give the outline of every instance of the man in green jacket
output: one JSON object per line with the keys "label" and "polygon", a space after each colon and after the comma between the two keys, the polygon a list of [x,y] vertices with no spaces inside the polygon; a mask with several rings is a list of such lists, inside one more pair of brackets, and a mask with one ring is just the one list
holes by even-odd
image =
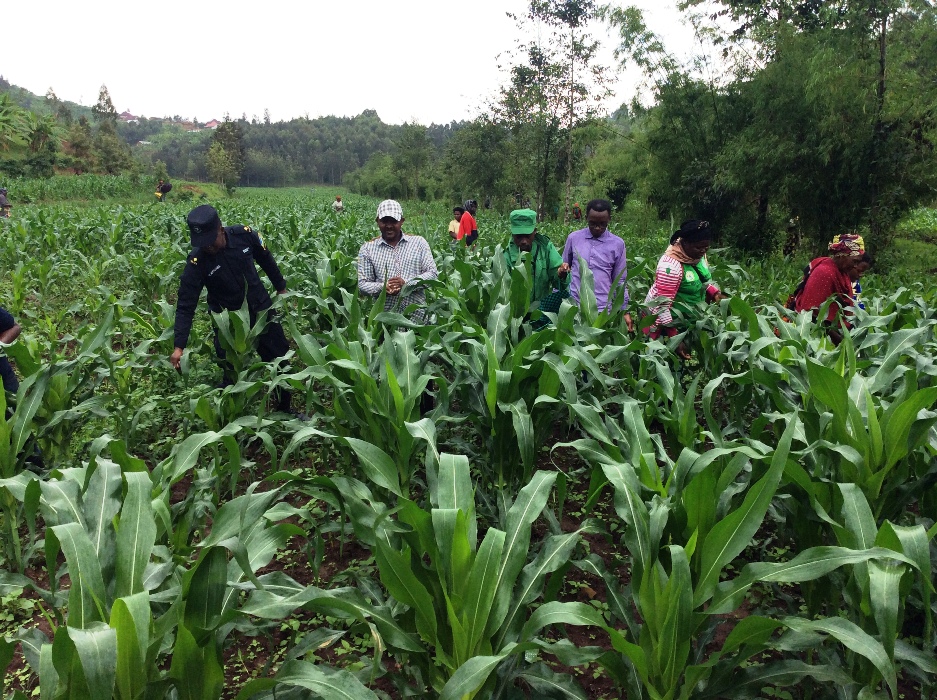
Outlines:
{"label": "man in green jacket", "polygon": [[531,302],[540,302],[539,306],[542,311],[556,312],[563,298],[568,295],[568,280],[569,266],[564,264],[561,256],[551,241],[544,235],[536,231],[536,212],[530,209],[513,210],[509,217],[512,239],[504,253],[507,266],[512,267],[517,264],[523,252],[528,253],[531,260],[532,282]]}

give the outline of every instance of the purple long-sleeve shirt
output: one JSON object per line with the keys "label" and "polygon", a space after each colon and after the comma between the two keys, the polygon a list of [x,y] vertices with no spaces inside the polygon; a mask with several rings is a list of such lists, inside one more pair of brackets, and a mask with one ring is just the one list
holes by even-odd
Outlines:
{"label": "purple long-sleeve shirt", "polygon": [[626,282],[627,278],[627,262],[625,245],[623,240],[606,229],[598,238],[593,237],[587,227],[570,233],[565,244],[562,257],[571,267],[570,295],[578,303],[581,280],[580,257],[592,272],[594,283],[594,291],[598,309],[602,310],[608,307],[615,294],[611,292],[613,283],[624,288],[622,310],[628,306],[629,298]]}

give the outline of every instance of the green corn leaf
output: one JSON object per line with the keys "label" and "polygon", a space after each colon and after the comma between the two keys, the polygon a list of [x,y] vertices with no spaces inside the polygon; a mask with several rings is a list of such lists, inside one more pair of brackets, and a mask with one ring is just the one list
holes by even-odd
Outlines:
{"label": "green corn leaf", "polygon": [[494,648],[499,648],[508,641],[514,641],[515,636],[520,632],[527,607],[542,591],[545,577],[567,563],[574,548],[578,542],[581,535],[577,532],[551,536],[545,540],[542,548],[536,559],[522,570],[504,621]]}
{"label": "green corn leaf", "polygon": [[854,537],[854,549],[867,549],[875,546],[877,530],[874,517],[864,494],[855,484],[837,484],[843,497],[843,514],[847,529]]}
{"label": "green corn leaf", "polygon": [[466,649],[474,653],[484,636],[494,599],[505,541],[505,532],[493,528],[489,528],[475,558],[464,589],[462,623],[467,639]]}
{"label": "green corn leaf", "polygon": [[184,622],[189,631],[201,641],[220,623],[224,605],[224,600],[227,583],[228,560],[226,551],[223,546],[211,546],[203,549],[201,559],[188,576]]}
{"label": "green corn leaf", "polygon": [[492,636],[500,628],[507,614],[516,580],[526,561],[531,535],[531,526],[543,510],[556,479],[556,472],[537,471],[533,476],[529,483],[522,488],[516,499],[507,512],[503,554],[497,576],[493,603],[489,618],[487,635]]}
{"label": "green corn leaf", "polygon": [[174,681],[180,700],[219,700],[224,684],[224,675],[216,644],[211,641],[202,646],[198,644],[193,633],[183,624],[179,624],[177,628],[169,674]]}
{"label": "green corn leaf", "polygon": [[779,484],[789,453],[794,432],[797,424],[796,420],[790,420],[779,442],[766,475],[750,488],[741,506],[714,526],[702,546],[701,555],[700,576],[694,596],[694,607],[700,607],[712,596],[723,568],[747,547],[760,526]]}
{"label": "green corn leaf", "polygon": [[115,542],[113,520],[120,509],[120,493],[122,484],[120,467],[114,462],[98,457],[95,461],[96,467],[90,478],[82,500],[82,506],[89,535],[101,568],[103,577],[108,580],[114,567],[115,557]]}
{"label": "green corn leaf", "polygon": [[897,563],[885,561],[873,561],[868,564],[869,591],[872,610],[881,641],[889,658],[893,660],[895,641],[898,635],[898,616],[901,603],[899,589],[900,583],[906,567]]}
{"label": "green corn leaf", "polygon": [[68,627],[79,629],[88,627],[93,623],[102,620],[103,607],[105,603],[105,589],[100,566],[92,543],[85,530],[77,523],[70,523],[63,525],[56,525],[51,529],[65,555],[71,580],[68,603]]}
{"label": "green corn leaf", "polygon": [[524,400],[519,399],[512,403],[499,402],[497,407],[504,412],[511,414],[514,431],[521,457],[524,473],[527,474],[533,467],[535,451],[533,423]]}
{"label": "green corn leaf", "polygon": [[247,700],[255,695],[257,691],[275,686],[281,686],[305,688],[324,700],[377,700],[377,695],[366,687],[350,672],[341,670],[328,672],[309,662],[295,660],[285,663],[272,679],[265,679],[259,684],[247,684],[237,696],[237,700]]}
{"label": "green corn leaf", "polygon": [[156,540],[157,530],[150,496],[152,485],[149,475],[144,472],[133,472],[125,474],[127,493],[121,511],[116,541],[116,578],[114,594],[117,599],[144,591],[143,576]]}
{"label": "green corn leaf", "polygon": [[398,473],[395,463],[381,448],[368,442],[354,438],[344,438],[345,442],[351,447],[358,457],[365,475],[376,484],[398,496],[403,497],[400,485]]}
{"label": "green corn leaf", "polygon": [[909,558],[892,550],[878,547],[867,550],[856,550],[848,548],[823,546],[806,549],[788,562],[778,563],[757,562],[746,565],[735,579],[721,583],[717,588],[710,605],[706,610],[706,614],[725,614],[733,611],[740,603],[743,595],[757,581],[767,581],[791,583],[815,580],[842,566],[865,562],[875,559],[886,559],[913,564]]}
{"label": "green corn leaf", "polygon": [[782,620],[785,626],[797,632],[805,632],[814,631],[828,634],[834,637],[852,651],[868,659],[882,675],[891,691],[892,697],[896,697],[897,691],[896,670],[883,645],[850,621],[842,618],[829,618],[817,620],[807,620],[800,618],[789,617]]}
{"label": "green corn leaf", "polygon": [[150,610],[149,595],[144,592],[116,600],[111,611],[110,626],[116,634],[116,682],[119,699],[124,700],[135,700],[145,693],[148,678],[145,671],[146,654],[149,644]]}
{"label": "green corn leaf", "polygon": [[605,622],[600,612],[590,605],[584,603],[552,601],[544,604],[535,610],[521,631],[521,640],[529,640],[546,626],[556,624],[566,624],[580,626],[588,626],[603,627]]}
{"label": "green corn leaf", "polygon": [[411,551],[408,546],[400,552],[394,550],[381,540],[377,540],[375,554],[382,582],[390,594],[397,600],[409,606],[415,613],[419,633],[427,643],[433,645],[437,644],[437,620],[431,595],[413,573],[411,569]]}
{"label": "green corn leaf", "polygon": [[117,662],[117,633],[104,623],[97,622],[84,629],[68,627],[66,632],[72,643],[80,665],[81,673],[83,677],[81,687],[86,687],[90,698],[112,698],[116,678]]}
{"label": "green corn leaf", "polygon": [[515,650],[516,644],[508,644],[498,655],[484,656],[475,656],[459,667],[444,686],[439,696],[439,700],[464,700],[473,698],[477,692],[485,683],[490,675],[503,660]]}

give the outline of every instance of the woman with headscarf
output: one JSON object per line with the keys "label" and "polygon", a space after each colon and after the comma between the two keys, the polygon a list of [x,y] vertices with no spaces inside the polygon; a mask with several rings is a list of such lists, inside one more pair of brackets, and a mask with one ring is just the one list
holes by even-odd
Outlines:
{"label": "woman with headscarf", "polygon": [[[712,243],[712,232],[708,221],[689,220],[682,223],[680,229],[672,235],[669,246],[658,262],[654,281],[648,293],[645,303],[651,305],[650,312],[656,316],[655,322],[648,330],[651,338],[672,337],[686,329],[692,321],[700,316],[700,306],[705,302],[712,303],[722,299],[723,295],[714,281],[705,255]],[[683,359],[688,359],[690,354],[685,343],[681,342],[676,353]]]}
{"label": "woman with headscarf", "polygon": [[[864,239],[856,234],[836,235],[828,246],[829,256],[815,259],[809,264],[802,286],[794,295],[794,310],[799,312],[813,309],[815,318],[818,310],[827,300],[832,299],[824,323],[831,326],[840,318],[845,310],[854,305],[854,295],[853,282],[859,277],[857,268],[865,256]],[[836,329],[831,327],[829,333],[831,339],[837,344],[842,340],[842,336]],[[850,323],[844,320],[848,329]]]}

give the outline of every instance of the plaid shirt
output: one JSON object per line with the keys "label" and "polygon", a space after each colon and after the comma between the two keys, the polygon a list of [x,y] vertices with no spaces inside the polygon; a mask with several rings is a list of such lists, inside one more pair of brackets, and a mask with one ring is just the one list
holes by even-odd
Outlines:
{"label": "plaid shirt", "polygon": [[385,287],[386,281],[394,277],[402,277],[406,284],[397,295],[387,295],[384,308],[385,312],[392,310],[403,312],[406,307],[414,304],[424,307],[426,300],[420,281],[437,279],[438,273],[432,253],[426,240],[419,236],[403,234],[396,246],[389,245],[380,236],[362,245],[359,251],[358,262],[358,288],[361,293],[370,296],[378,296]]}

